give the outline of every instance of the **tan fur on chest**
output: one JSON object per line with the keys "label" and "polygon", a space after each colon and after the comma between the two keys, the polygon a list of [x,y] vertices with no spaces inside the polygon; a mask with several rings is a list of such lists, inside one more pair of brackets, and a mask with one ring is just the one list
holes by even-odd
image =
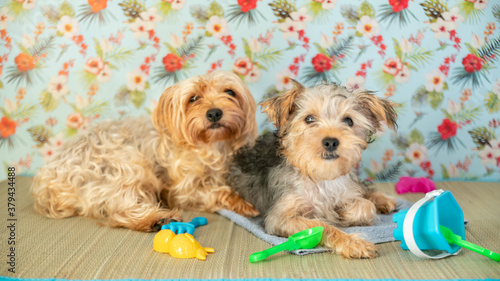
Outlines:
{"label": "tan fur on chest", "polygon": [[343,208],[345,205],[361,195],[361,189],[350,177],[350,175],[346,175],[333,180],[315,182],[308,178],[303,178],[297,181],[292,191],[286,197],[287,204],[296,204],[302,206],[303,210],[308,217],[316,217],[321,218],[326,221],[338,223],[338,210]]}
{"label": "tan fur on chest", "polygon": [[[211,148],[213,149],[201,149],[197,151],[189,150],[180,150],[172,151],[170,165],[168,169],[170,183],[167,185],[166,190],[162,195],[167,201],[169,206],[179,206],[186,209],[199,210],[209,207],[205,202],[213,202],[214,190],[221,189],[226,189],[222,175],[227,172],[227,160],[229,156],[225,153],[225,149],[220,148],[220,150]],[[179,162],[175,159],[183,159]]]}

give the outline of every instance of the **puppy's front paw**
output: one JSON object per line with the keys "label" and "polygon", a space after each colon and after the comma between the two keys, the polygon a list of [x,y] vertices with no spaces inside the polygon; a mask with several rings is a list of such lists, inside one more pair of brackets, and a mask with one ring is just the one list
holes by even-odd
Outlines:
{"label": "puppy's front paw", "polygon": [[364,240],[356,235],[352,235],[347,234],[341,239],[340,239],[335,243],[334,247],[335,252],[348,259],[373,258],[377,257],[377,251],[376,246],[372,243]]}
{"label": "puppy's front paw", "polygon": [[397,205],[397,200],[394,198],[384,194],[380,192],[373,192],[370,196],[369,200],[373,202],[376,208],[378,213],[384,214],[388,214],[393,212],[396,209]]}
{"label": "puppy's front paw", "polygon": [[396,208],[397,207],[397,203],[396,199],[392,198],[388,198],[388,199],[380,204],[376,204],[377,212],[383,214],[389,214],[393,212]]}

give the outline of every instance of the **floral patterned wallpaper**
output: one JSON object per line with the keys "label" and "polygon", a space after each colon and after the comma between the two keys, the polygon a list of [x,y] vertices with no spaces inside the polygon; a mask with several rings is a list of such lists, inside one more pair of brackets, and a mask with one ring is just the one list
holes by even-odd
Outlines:
{"label": "floral patterned wallpaper", "polygon": [[[0,152],[2,164],[0,179],[6,179],[6,167],[15,166],[18,175],[32,175],[70,136],[87,129],[93,122],[130,115],[150,114],[164,88],[188,77],[222,69],[235,72],[248,84],[257,100],[291,89],[291,77],[309,86],[322,80],[342,83],[348,87],[369,89],[399,105],[399,129],[397,133],[386,131],[377,134],[377,139],[364,154],[360,169],[363,179],[370,181],[393,181],[404,175],[422,176],[437,180],[465,180],[500,181],[500,31],[500,3],[492,0],[385,0],[375,1],[353,0],[224,0],[218,1],[184,0],[0,0]],[[261,132],[272,128],[260,112],[257,116]]]}

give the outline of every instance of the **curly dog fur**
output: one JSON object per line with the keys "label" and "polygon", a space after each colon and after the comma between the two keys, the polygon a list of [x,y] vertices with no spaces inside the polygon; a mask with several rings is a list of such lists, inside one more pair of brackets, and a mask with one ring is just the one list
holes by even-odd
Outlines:
{"label": "curly dog fur", "polygon": [[152,231],[168,219],[181,220],[181,209],[213,212],[222,208],[226,208],[247,216],[257,215],[257,211],[248,203],[232,192],[223,179],[234,151],[243,146],[253,145],[257,136],[255,116],[255,102],[248,88],[235,74],[223,71],[217,71],[191,78],[173,85],[164,91],[152,116],[153,122],[145,117],[102,122],[68,140],[50,159],[35,177],[31,189],[35,202],[35,210],[50,218],[63,218],[77,215],[98,218],[106,218],[110,227],[124,227],[141,231]]}

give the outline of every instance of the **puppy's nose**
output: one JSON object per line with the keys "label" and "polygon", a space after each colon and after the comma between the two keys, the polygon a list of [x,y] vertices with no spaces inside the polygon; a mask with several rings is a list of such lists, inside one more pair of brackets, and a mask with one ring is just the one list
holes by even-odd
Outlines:
{"label": "puppy's nose", "polygon": [[206,116],[209,121],[214,123],[218,121],[222,118],[223,113],[221,109],[217,108],[214,108],[207,111]]}
{"label": "puppy's nose", "polygon": [[337,138],[324,138],[322,141],[322,143],[324,147],[326,150],[331,152],[336,150],[339,144],[339,142]]}

